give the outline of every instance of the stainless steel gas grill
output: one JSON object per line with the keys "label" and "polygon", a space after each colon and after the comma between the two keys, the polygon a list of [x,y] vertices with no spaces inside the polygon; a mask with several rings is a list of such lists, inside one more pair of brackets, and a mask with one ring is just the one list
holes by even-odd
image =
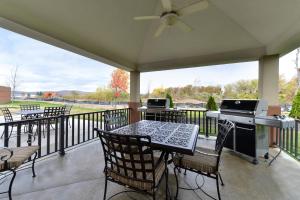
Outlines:
{"label": "stainless steel gas grill", "polygon": [[238,153],[245,155],[253,160],[251,161],[256,164],[258,161],[258,157],[262,156],[268,159],[268,129],[266,126],[255,124],[255,117],[266,117],[267,113],[268,106],[266,101],[262,100],[252,100],[226,99],[221,102],[219,120],[229,120],[235,123],[235,128],[229,136],[226,142],[225,147],[229,148]]}
{"label": "stainless steel gas grill", "polygon": [[170,104],[169,99],[157,98],[152,98],[147,100],[147,107],[143,107],[138,110],[143,111],[145,111],[146,116],[145,117],[146,120],[157,120],[161,117],[160,114],[160,113],[164,111],[168,111],[169,109]]}

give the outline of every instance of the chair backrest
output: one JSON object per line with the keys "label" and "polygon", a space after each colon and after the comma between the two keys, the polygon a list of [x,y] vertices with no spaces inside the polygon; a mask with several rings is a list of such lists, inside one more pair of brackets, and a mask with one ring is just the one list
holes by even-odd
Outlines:
{"label": "chair backrest", "polygon": [[67,107],[63,106],[59,106],[57,107],[45,107],[44,110],[44,117],[54,117],[58,116],[66,114],[65,113],[65,108]]}
{"label": "chair backrest", "polygon": [[12,122],[13,120],[13,118],[10,111],[6,106],[5,108],[1,108],[1,110],[3,114],[5,121],[6,122]]}
{"label": "chair backrest", "polygon": [[128,125],[129,121],[128,116],[126,112],[122,110],[117,110],[111,111],[107,110],[109,111],[105,111],[104,116],[104,126],[106,131],[110,131],[124,126]]}
{"label": "chair backrest", "polygon": [[219,129],[215,145],[215,150],[220,156],[222,151],[222,150],[228,136],[230,132],[234,127],[235,126],[233,122],[226,120],[222,121],[224,122],[219,123],[218,129],[219,127]]}
{"label": "chair backrest", "polygon": [[25,104],[27,105],[23,104],[25,105],[20,105],[21,112],[22,111],[35,110],[39,110],[40,109],[40,105],[38,104]]}
{"label": "chair backrest", "polygon": [[65,114],[68,115],[71,113],[71,108],[72,110],[73,105],[66,104],[65,107]]}
{"label": "chair backrest", "polygon": [[124,135],[116,134],[101,130],[97,130],[101,141],[104,154],[105,162],[105,172],[111,172],[116,174],[133,180],[150,182],[155,183],[155,167],[154,160],[153,151],[150,145],[151,144],[151,140],[150,136],[144,136]]}
{"label": "chair backrest", "polygon": [[175,110],[171,111],[164,111],[160,112],[160,116],[159,120],[161,121],[177,123],[185,123],[186,121],[187,111]]}

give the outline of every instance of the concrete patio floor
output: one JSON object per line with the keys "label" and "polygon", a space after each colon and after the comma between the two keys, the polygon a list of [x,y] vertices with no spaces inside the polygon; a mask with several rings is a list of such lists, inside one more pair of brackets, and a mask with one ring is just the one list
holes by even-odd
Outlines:
{"label": "concrete patio floor", "polygon": [[[103,198],[104,182],[103,168],[104,164],[103,156],[99,140],[96,140],[91,143],[69,151],[62,157],[55,154],[53,156],[41,161],[36,164],[37,178],[31,178],[31,170],[27,169],[19,171],[13,186],[13,199],[18,200],[24,199],[29,200],[66,200],[70,199],[75,200],[94,200]],[[272,200],[291,200],[300,199],[300,163],[291,158],[283,152],[270,168],[262,158],[258,165],[254,165],[247,161],[224,149],[222,157],[221,170],[225,185],[221,190],[222,199],[227,200]],[[200,191],[195,192],[191,191],[179,190],[179,199],[209,199]],[[191,187],[195,186],[195,174],[188,173],[186,176],[180,174],[180,185],[184,187]],[[216,192],[215,181],[207,178],[205,178],[204,190],[216,197]],[[133,193],[122,194],[112,199],[151,199],[147,196]],[[125,189],[125,188],[114,183],[108,183],[108,197],[116,193]],[[170,167],[169,184],[172,195],[174,196],[175,180],[171,164]],[[157,195],[157,199],[164,199],[165,184],[162,183]],[[212,145],[213,141],[204,139],[198,139],[198,145],[203,146],[208,146]],[[0,189],[5,190],[7,181],[0,187]],[[8,199],[6,194],[2,194],[0,199]],[[201,185],[202,179],[199,175],[198,181]],[[275,154],[276,150],[271,150],[271,154]]]}

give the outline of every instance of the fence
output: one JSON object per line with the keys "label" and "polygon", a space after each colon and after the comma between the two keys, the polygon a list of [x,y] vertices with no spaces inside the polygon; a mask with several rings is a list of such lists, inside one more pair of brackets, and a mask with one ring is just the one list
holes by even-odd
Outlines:
{"label": "fence", "polygon": [[[206,117],[206,114],[207,110],[205,109],[180,109],[181,112],[185,112],[185,123],[198,125],[199,127],[199,134],[205,135],[207,137],[212,136],[216,136],[218,132],[218,128],[217,123],[218,125],[217,119],[213,118]],[[144,111],[142,111],[140,117],[142,120],[146,120],[147,119],[146,112]],[[159,112],[155,114],[160,114]]]}
{"label": "fence", "polygon": [[299,135],[299,127],[300,121],[296,119],[295,124],[295,128],[281,128],[283,129],[277,128],[276,131],[276,145],[296,159],[300,160],[299,151],[300,153],[299,140],[300,140]]}
{"label": "fence", "polygon": [[65,149],[72,147],[93,139],[97,137],[94,128],[104,129],[104,112],[111,112],[113,113],[122,112],[126,114],[129,122],[130,118],[130,108],[125,109],[110,110],[104,111],[94,112],[66,115],[62,115],[54,117],[38,118],[17,121],[2,123],[0,124],[0,128],[4,130],[2,135],[4,147],[14,147],[38,145],[41,147],[38,152],[38,157],[42,157],[48,155],[58,152],[63,155],[65,153]]}
{"label": "fence", "polygon": [[[0,128],[3,129],[3,147],[15,147],[37,145],[41,147],[38,153],[38,157],[42,157],[57,152],[63,155],[66,148],[69,148],[94,139],[96,135],[94,128],[104,129],[104,113],[107,112],[115,113],[122,112],[126,113],[129,124],[130,118],[130,108],[120,109],[113,110],[66,115],[55,117],[30,119],[19,121],[0,123]],[[284,129],[276,128],[276,145],[295,158],[300,160],[299,151],[300,153],[299,140],[299,127],[300,121],[296,120],[295,128]],[[199,125],[199,134],[207,136],[216,136],[218,132],[218,124],[217,119],[206,117],[206,110],[192,109],[185,109],[186,114],[185,117],[185,123],[194,124]],[[145,112],[141,112],[141,119],[146,119],[146,116]]]}

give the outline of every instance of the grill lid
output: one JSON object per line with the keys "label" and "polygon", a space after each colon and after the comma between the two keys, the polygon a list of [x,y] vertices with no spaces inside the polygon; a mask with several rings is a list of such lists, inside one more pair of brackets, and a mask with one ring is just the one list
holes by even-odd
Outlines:
{"label": "grill lid", "polygon": [[147,102],[147,108],[169,108],[169,103],[168,99],[148,99]]}
{"label": "grill lid", "polygon": [[257,108],[257,106],[259,102],[259,100],[251,100],[233,99],[226,99],[222,101],[220,108],[221,113],[227,112],[234,113],[240,113],[245,114],[254,115]]}

